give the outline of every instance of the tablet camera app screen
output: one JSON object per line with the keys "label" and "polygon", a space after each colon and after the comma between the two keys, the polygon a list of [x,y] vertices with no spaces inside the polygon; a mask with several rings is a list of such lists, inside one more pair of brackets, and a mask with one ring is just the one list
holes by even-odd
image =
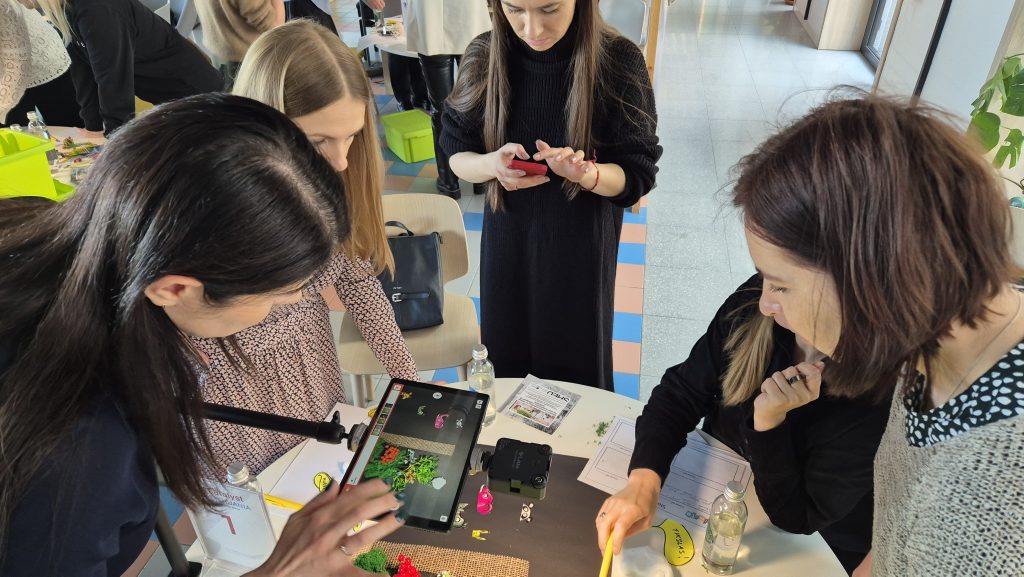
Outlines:
{"label": "tablet camera app screen", "polygon": [[487,397],[471,392],[405,381],[394,380],[379,406],[365,438],[346,477],[346,489],[365,480],[377,478],[389,481],[394,491],[406,493],[407,525],[440,530],[450,529],[453,512],[472,450],[477,438],[487,401]]}

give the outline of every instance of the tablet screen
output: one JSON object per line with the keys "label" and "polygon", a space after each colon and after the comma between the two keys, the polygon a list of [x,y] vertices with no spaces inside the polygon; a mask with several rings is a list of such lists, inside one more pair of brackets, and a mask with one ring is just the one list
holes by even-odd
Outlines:
{"label": "tablet screen", "polygon": [[435,385],[397,379],[393,379],[374,414],[365,437],[345,476],[345,491],[362,481],[375,478],[390,480],[395,491],[406,493],[407,525],[442,532],[450,531],[458,499],[473,448],[476,443],[488,400],[488,395]]}

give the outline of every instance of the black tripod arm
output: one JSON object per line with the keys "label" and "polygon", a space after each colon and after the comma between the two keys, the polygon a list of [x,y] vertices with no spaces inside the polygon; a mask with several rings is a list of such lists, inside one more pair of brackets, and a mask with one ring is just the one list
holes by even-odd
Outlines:
{"label": "black tripod arm", "polygon": [[335,421],[309,421],[210,403],[204,403],[205,418],[247,427],[251,427],[316,439],[319,443],[340,444],[348,436],[344,426]]}

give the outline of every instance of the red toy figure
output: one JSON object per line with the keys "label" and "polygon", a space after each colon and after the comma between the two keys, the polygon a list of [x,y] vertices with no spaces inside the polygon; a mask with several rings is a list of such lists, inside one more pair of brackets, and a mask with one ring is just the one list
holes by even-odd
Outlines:
{"label": "red toy figure", "polygon": [[396,577],[421,577],[420,573],[412,564],[412,559],[403,555],[399,555],[398,559],[400,564],[399,565]]}

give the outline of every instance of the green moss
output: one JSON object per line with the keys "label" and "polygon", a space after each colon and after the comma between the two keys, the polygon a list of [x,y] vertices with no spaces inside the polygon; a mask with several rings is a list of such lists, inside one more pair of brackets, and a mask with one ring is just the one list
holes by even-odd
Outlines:
{"label": "green moss", "polygon": [[387,574],[386,568],[387,558],[383,550],[378,548],[374,548],[367,552],[357,556],[354,562],[355,566],[370,573],[377,574]]}

